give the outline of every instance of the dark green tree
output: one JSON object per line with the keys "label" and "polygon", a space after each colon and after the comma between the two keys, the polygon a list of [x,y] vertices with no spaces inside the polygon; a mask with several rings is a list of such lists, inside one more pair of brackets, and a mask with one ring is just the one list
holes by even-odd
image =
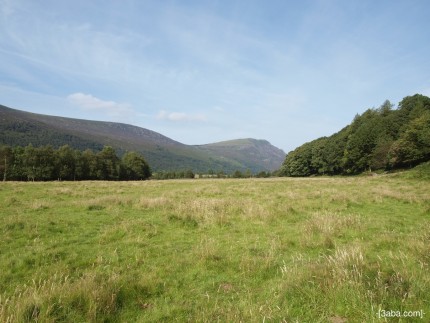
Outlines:
{"label": "dark green tree", "polygon": [[64,145],[59,148],[56,152],[56,157],[58,177],[61,180],[76,180],[76,166],[77,162],[76,157],[76,153],[69,145]]}
{"label": "dark green tree", "polygon": [[385,117],[391,114],[393,106],[393,104],[388,100],[387,100],[376,110],[381,116]]}
{"label": "dark green tree", "polygon": [[395,166],[413,166],[419,163],[430,159],[430,111],[426,111],[419,117],[410,122],[400,137],[392,146],[389,154],[391,158],[391,163]]}
{"label": "dark green tree", "polygon": [[122,157],[121,166],[121,174],[120,179],[125,180],[143,180],[148,179],[151,175],[150,169],[144,158],[140,155],[135,152],[128,152]]}
{"label": "dark green tree", "polygon": [[55,177],[54,174],[55,166],[54,149],[50,146],[43,146],[35,148],[31,144],[24,148],[23,160],[24,172],[28,179],[33,181],[38,180],[42,181],[51,180]]}
{"label": "dark green tree", "polygon": [[184,176],[186,178],[192,179],[196,176],[195,175],[193,171],[189,169],[190,170],[186,170]]}
{"label": "dark green tree", "polygon": [[12,162],[12,169],[9,168],[11,171],[10,175],[8,175],[8,179],[19,181],[27,180],[27,176],[25,170],[25,151],[24,147],[18,146],[12,149],[13,153]]}
{"label": "dark green tree", "polygon": [[326,137],[323,137],[312,142],[311,151],[311,163],[310,163],[312,174],[319,174],[323,175],[329,173],[329,164],[327,160],[327,143],[328,141]]}
{"label": "dark green tree", "polygon": [[349,135],[344,154],[343,167],[345,172],[355,174],[370,169],[372,153],[377,141],[378,135],[381,131],[378,113],[374,110],[369,109],[358,119],[354,121],[351,128],[355,130]]}
{"label": "dark green tree", "polygon": [[120,160],[116,154],[115,150],[110,146],[105,146],[102,151],[97,154],[97,164],[98,168],[97,175],[97,179],[104,180],[117,180],[119,177],[119,172]]}
{"label": "dark green tree", "polygon": [[236,170],[232,175],[233,178],[243,178],[243,175],[241,171],[240,170]]}
{"label": "dark green tree", "polygon": [[313,174],[311,165],[312,159],[312,143],[305,143],[305,144],[297,148],[293,151],[288,153],[284,162],[281,168],[281,176],[290,176],[294,177],[307,176]]}
{"label": "dark green tree", "polygon": [[91,150],[87,149],[82,153],[81,158],[82,158],[80,162],[78,162],[79,166],[81,169],[82,175],[81,179],[88,179],[95,180],[99,179],[99,176],[101,176],[101,172],[99,172],[100,166],[101,168],[101,163],[99,163],[99,159],[97,155]]}

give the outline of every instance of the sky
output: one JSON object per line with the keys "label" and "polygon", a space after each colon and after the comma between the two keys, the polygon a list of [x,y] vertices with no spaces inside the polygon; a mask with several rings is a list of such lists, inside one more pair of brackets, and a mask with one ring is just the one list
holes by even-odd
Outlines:
{"label": "sky", "polygon": [[308,141],[335,133],[351,122],[355,115],[369,108],[378,107],[388,98],[396,107],[403,97],[417,93],[430,96],[430,0],[266,0],[226,1],[204,0],[0,0],[0,104],[31,112],[84,119],[121,122],[147,128],[186,144],[202,144],[240,138],[265,139],[287,152]]}

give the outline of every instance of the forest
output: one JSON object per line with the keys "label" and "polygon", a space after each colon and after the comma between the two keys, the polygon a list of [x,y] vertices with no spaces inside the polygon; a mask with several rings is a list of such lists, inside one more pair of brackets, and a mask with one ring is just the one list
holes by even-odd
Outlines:
{"label": "forest", "polygon": [[106,145],[100,152],[95,152],[89,149],[82,151],[74,149],[67,145],[62,146],[55,150],[51,145],[34,147],[31,144],[25,147],[20,146],[12,147],[5,145],[0,147],[0,178],[4,181],[8,180],[25,181],[79,180],[143,180],[148,178],[152,175],[149,166],[143,157],[139,154],[135,152],[127,152],[120,158],[112,147]]}
{"label": "forest", "polygon": [[393,110],[393,104],[387,100],[378,108],[367,109],[362,115],[356,115],[351,124],[329,137],[323,137],[307,143],[288,153],[278,175],[285,176],[338,175],[357,174],[367,171],[372,172],[378,170],[386,171],[401,168],[410,168],[430,159],[430,98],[416,93],[416,95],[405,97],[399,104],[397,108]]}

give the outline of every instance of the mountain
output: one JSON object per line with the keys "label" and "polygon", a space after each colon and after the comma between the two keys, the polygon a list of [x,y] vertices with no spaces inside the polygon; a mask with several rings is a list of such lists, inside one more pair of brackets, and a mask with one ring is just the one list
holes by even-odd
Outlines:
{"label": "mountain", "polygon": [[94,121],[52,116],[31,113],[10,108],[0,105],[0,144],[12,146],[25,146],[31,143],[34,146],[50,145],[57,147],[67,144],[73,148],[83,150],[87,149],[100,150],[106,145],[112,146],[120,155],[127,151],[136,151],[142,154],[154,171],[167,170],[183,170],[190,169],[196,172],[206,172],[211,169],[216,172],[221,171],[230,173],[236,170],[244,171],[248,169],[254,172],[271,171],[279,168],[285,156],[284,152],[264,140],[248,139],[241,139],[204,145],[186,145],[151,130],[131,125],[121,123]]}
{"label": "mountain", "polygon": [[430,160],[430,98],[419,94],[403,98],[397,108],[393,110],[393,105],[387,100],[378,109],[369,109],[360,115],[356,115],[351,124],[329,137],[323,137],[307,143],[288,153],[278,174],[285,176],[303,176],[318,175],[357,174],[367,171],[382,170],[389,170],[399,168],[409,168]]}
{"label": "mountain", "polygon": [[285,157],[284,151],[272,145],[267,141],[248,138],[249,139],[240,139],[196,146],[202,150],[214,155],[221,156],[225,159],[233,160],[238,162],[248,169],[255,169],[255,165],[258,165],[266,170],[274,170],[279,168],[279,160],[283,161]]}

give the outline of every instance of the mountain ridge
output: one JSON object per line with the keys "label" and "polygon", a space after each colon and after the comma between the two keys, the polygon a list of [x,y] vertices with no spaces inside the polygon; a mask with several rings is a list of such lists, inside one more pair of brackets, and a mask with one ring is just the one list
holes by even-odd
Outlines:
{"label": "mountain ridge", "polygon": [[257,172],[262,171],[272,171],[279,168],[285,157],[285,153],[280,149],[272,145],[266,140],[248,138],[231,140],[201,145],[187,145],[156,132],[145,128],[123,123],[89,120],[39,114],[23,111],[0,105],[0,144],[15,146],[25,146],[31,143],[35,146],[50,145],[57,147],[67,144],[76,149],[83,150],[87,149],[100,150],[106,145],[113,146],[121,155],[127,151],[136,151],[143,154],[151,167],[155,171],[185,170],[190,169],[196,172],[205,172],[209,170],[231,173],[236,170]]}

